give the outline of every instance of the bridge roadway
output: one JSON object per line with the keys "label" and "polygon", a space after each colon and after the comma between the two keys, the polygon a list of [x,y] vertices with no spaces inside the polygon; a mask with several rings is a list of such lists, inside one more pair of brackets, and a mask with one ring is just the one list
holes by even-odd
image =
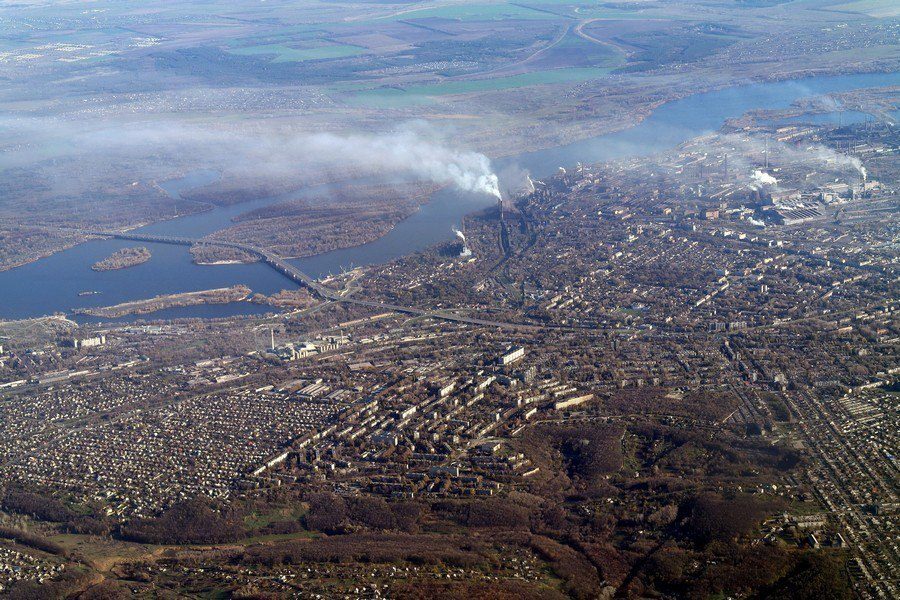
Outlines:
{"label": "bridge roadway", "polygon": [[224,241],[203,240],[181,237],[152,235],[130,232],[86,231],[88,235],[128,240],[191,246],[192,245],[205,245],[226,247],[241,250],[259,257],[262,261],[294,282],[311,290],[323,298],[336,302],[341,302],[401,313],[475,325],[531,330],[547,329],[547,327],[534,325],[487,320],[463,316],[443,311],[432,311],[411,307],[357,299],[342,295],[321,285],[313,278],[278,256],[262,248],[246,244]]}

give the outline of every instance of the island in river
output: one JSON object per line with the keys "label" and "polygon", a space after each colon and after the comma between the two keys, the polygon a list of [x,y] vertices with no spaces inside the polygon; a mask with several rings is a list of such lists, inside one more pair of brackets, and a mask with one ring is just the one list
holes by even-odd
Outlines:
{"label": "island in river", "polygon": [[206,304],[223,304],[245,300],[251,293],[251,289],[243,285],[236,285],[231,287],[157,296],[152,298],[139,300],[103,307],[82,308],[76,310],[74,314],[105,318],[118,318],[133,314],[145,314],[165,309]]}
{"label": "island in river", "polygon": [[146,247],[128,247],[117,250],[106,258],[97,262],[92,265],[92,270],[100,272],[105,271],[117,270],[135,266],[142,264],[150,260],[151,256],[150,250]]}

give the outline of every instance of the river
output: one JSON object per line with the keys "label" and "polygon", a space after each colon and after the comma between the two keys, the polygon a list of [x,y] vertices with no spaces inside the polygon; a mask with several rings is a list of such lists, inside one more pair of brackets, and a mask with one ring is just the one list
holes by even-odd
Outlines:
{"label": "river", "polygon": [[[245,284],[258,293],[271,294],[291,285],[284,277],[263,264],[202,266],[194,265],[186,247],[147,243],[153,258],[138,266],[117,271],[95,272],[89,267],[118,249],[137,243],[118,240],[94,240],[32,263],[0,273],[0,319],[18,319],[58,313],[69,313],[75,308],[110,305],[152,296]],[[641,123],[624,131],[600,136],[563,146],[494,161],[498,171],[511,164],[524,168],[538,178],[552,174],[561,166],[646,155],[668,149],[696,136],[716,130],[729,118],[740,116],[748,110],[785,108],[800,97],[878,86],[900,85],[900,73],[818,77],[784,82],[753,84],[695,95],[662,105]],[[492,198],[445,188],[435,193],[427,204],[380,239],[364,245],[291,261],[310,275],[320,277],[344,267],[382,263],[425,248],[449,238],[451,226],[459,223],[465,214],[492,204]],[[229,225],[233,217],[248,210],[310,192],[306,190],[271,198],[264,198],[141,227],[141,232],[198,238]],[[157,312],[142,318],[218,317],[269,312],[271,308],[245,303],[178,308]],[[215,181],[217,174],[202,169],[181,178],[160,184],[171,195]],[[91,295],[78,295],[83,291],[98,292]]]}

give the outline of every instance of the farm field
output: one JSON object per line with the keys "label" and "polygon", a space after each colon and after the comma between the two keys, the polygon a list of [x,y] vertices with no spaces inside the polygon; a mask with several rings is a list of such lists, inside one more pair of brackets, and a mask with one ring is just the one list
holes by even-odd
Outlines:
{"label": "farm field", "polygon": [[366,50],[356,46],[337,44],[327,44],[306,48],[294,48],[278,44],[267,44],[263,45],[246,47],[229,50],[231,54],[243,56],[273,56],[272,62],[276,63],[341,58],[358,55]]}
{"label": "farm field", "polygon": [[390,88],[367,90],[353,93],[348,101],[352,104],[390,108],[400,106],[410,106],[431,101],[442,96],[466,94],[506,90],[541,85],[582,82],[602,77],[610,73],[610,68],[563,68],[502,77],[464,81],[451,81],[430,85],[414,86],[404,89]]}
{"label": "farm field", "polygon": [[876,18],[887,18],[900,16],[900,5],[894,0],[856,0],[856,1],[829,7],[834,10],[850,11],[863,13]]}

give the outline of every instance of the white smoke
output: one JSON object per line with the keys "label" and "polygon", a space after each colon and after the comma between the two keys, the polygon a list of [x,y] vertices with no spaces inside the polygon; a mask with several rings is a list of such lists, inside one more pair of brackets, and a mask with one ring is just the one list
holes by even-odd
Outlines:
{"label": "white smoke", "polygon": [[308,147],[314,149],[316,160],[356,161],[378,171],[412,175],[438,184],[452,184],[464,191],[487,194],[497,198],[501,197],[498,178],[491,168],[490,160],[484,154],[451,148],[440,141],[423,135],[420,129],[407,129],[380,135],[351,135],[317,134],[305,139]]}
{"label": "white smoke", "polygon": [[761,188],[777,186],[778,182],[776,178],[766,172],[759,170],[754,170],[751,176],[751,182],[757,187],[761,187]]}
{"label": "white smoke", "polygon": [[[868,175],[861,161],[854,156],[841,153],[829,147],[820,144],[794,145],[781,142],[766,142],[763,138],[739,134],[726,134],[717,138],[728,147],[728,155],[731,163],[741,165],[741,157],[756,157],[758,161],[767,153],[771,163],[787,166],[807,168],[822,172],[836,173],[845,176],[847,171],[853,171],[864,181]],[[761,187],[778,183],[767,184],[751,175],[751,185]],[[769,177],[766,173],[759,171],[762,175]]]}
{"label": "white smoke", "polygon": [[467,240],[466,239],[465,235],[459,230],[453,226],[452,230],[457,237],[465,244]]}
{"label": "white smoke", "polygon": [[530,177],[528,171],[514,164],[509,164],[498,173],[500,186],[502,193],[505,198],[514,199],[529,195],[535,191],[534,182]]}
{"label": "white smoke", "polygon": [[830,148],[819,145],[814,145],[803,149],[823,163],[836,169],[851,169],[855,170],[864,182],[867,177],[867,172],[860,159],[854,156],[840,153]]}
{"label": "white smoke", "polygon": [[[270,179],[274,180],[306,174],[326,173],[393,178],[413,178],[442,185],[451,184],[465,191],[501,197],[498,177],[484,154],[454,147],[448,134],[420,122],[406,123],[388,132],[366,133],[313,133],[279,128],[267,121],[212,124],[200,126],[183,121],[80,121],[72,124],[59,119],[22,118],[0,118],[0,131],[5,139],[19,138],[28,142],[15,147],[28,149],[39,140],[54,148],[58,156],[67,156],[80,161],[91,156],[114,163],[138,165],[140,160],[159,165],[169,160],[178,161],[180,170],[207,168],[226,173],[235,178]],[[0,170],[33,162],[42,158],[38,152],[0,152]],[[102,172],[110,170],[98,166],[95,170]]]}

